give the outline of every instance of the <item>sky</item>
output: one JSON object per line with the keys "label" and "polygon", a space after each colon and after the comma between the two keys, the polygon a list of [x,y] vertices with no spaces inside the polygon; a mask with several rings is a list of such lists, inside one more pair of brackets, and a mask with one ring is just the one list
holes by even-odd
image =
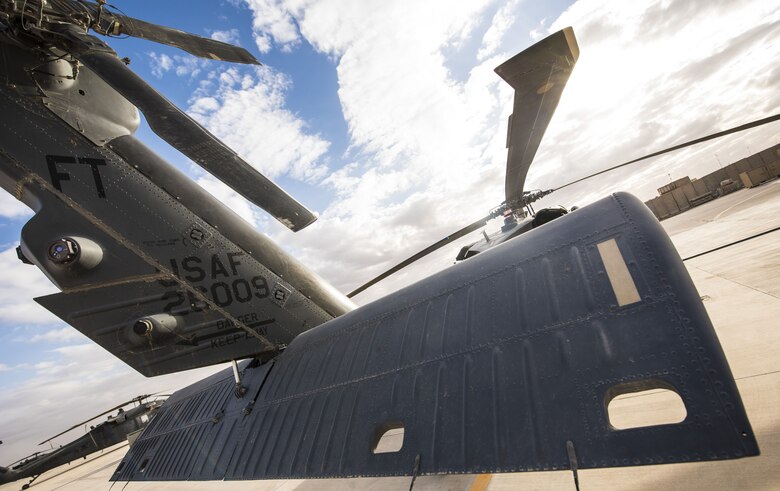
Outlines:
{"label": "sky", "polygon": [[[553,188],[580,177],[667,146],[777,113],[780,107],[780,0],[594,0],[534,2],[527,0],[395,0],[178,0],[166,2],[140,0],[115,3],[128,15],[243,46],[264,63],[260,68],[198,59],[172,48],[136,39],[110,41],[118,55],[131,57],[131,68],[319,216],[318,221],[295,235],[163,143],[145,126],[137,132],[141,140],[342,291],[349,291],[433,242],[487,214],[503,201],[506,123],[512,108],[512,91],[492,69],[541,38],[569,25],[574,28],[581,54],[527,178],[526,189]],[[222,367],[203,369],[147,380],[31,300],[58,291],[36,268],[18,262],[14,250],[31,212],[5,192],[0,194],[0,316],[0,459],[1,465],[25,456],[40,440],[137,394],[178,388]],[[668,181],[687,175],[700,176],[780,142],[780,125],[775,123],[614,172],[550,195],[535,207],[584,205],[615,191],[629,191],[647,201]],[[459,248],[476,240],[477,231],[354,298],[362,305],[451,265]],[[80,434],[78,429],[55,442],[64,443]],[[495,231],[501,223],[490,222],[486,231]]]}

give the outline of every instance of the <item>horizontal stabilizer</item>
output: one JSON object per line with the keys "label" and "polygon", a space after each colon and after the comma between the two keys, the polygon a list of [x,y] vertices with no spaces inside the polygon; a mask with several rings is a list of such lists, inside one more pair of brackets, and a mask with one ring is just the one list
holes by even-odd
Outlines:
{"label": "horizontal stabilizer", "polygon": [[[129,135],[119,136],[100,147],[79,133],[69,122],[55,116],[41,103],[12,91],[0,89],[0,110],[7,131],[0,132],[0,184],[34,209],[35,214],[22,229],[20,250],[25,260],[36,266],[63,292],[37,300],[47,308],[145,375],[170,373],[243,357],[274,355],[300,333],[352,308],[349,301],[190,179]],[[34,63],[36,58],[0,42],[0,52],[6,57]],[[22,72],[15,75],[15,82],[26,91],[36,90],[35,81]],[[36,138],[20,138],[11,130],[14,125],[35,128]]]}
{"label": "horizontal stabilizer", "polygon": [[[95,289],[57,294],[36,298],[37,302],[145,376],[154,376],[244,358],[273,348],[254,337],[215,311],[207,309],[206,305],[191,307],[187,293],[167,286],[164,280],[151,278]],[[180,330],[156,332],[153,324],[148,332],[137,332],[136,322],[159,315],[166,312],[173,318],[181,317],[183,326]],[[247,313],[245,324],[264,338],[275,319]]]}
{"label": "horizontal stabilizer", "polygon": [[[277,359],[262,365],[242,365],[243,398],[234,396],[232,373],[225,371],[174,394],[124,458],[112,480],[233,480],[279,478],[314,478],[504,472],[609,467],[737,458],[758,454],[758,448],[730,370],[701,301],[677,253],[660,225],[637,198],[619,193],[553,221],[442,272],[299,335]],[[660,388],[680,396],[684,414],[673,421],[622,430],[607,408],[618,395]]]}

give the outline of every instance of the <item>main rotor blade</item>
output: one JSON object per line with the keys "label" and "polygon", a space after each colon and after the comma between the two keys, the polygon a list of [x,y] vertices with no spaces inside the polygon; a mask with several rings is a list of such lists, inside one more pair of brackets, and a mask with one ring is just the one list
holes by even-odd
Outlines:
{"label": "main rotor blade", "polygon": [[496,73],[515,89],[513,112],[509,119],[507,139],[508,154],[505,183],[505,192],[506,202],[511,204],[522,198],[525,180],[543,136],[554,113],[565,86],[579,55],[579,49],[572,28],[568,27],[544,39],[518,54],[495,69]]}
{"label": "main rotor blade", "polygon": [[682,143],[643,156],[608,168],[587,176],[575,180],[553,189],[553,192],[591,178],[634,163],[681,149],[711,140],[753,128],[776,121],[780,120],[780,113],[771,116],[740,125],[735,127]]}
{"label": "main rotor blade", "polygon": [[117,13],[108,6],[85,0],[61,0],[56,3],[56,8],[67,12],[72,16],[84,15],[85,10],[89,12],[91,27],[94,31],[104,35],[115,36],[123,34],[179,48],[195,56],[229,62],[249,64],[259,64],[255,57],[243,48],[176,29],[147,22]]}
{"label": "main rotor blade", "polygon": [[295,232],[316,221],[316,216],[274,183],[251,166],[220,140],[159,93],[125,65],[106,44],[93,36],[84,34],[72,26],[65,25],[61,32],[67,38],[72,55],[143,112],[150,127],[157,135],[247,199],[268,212],[287,227]]}
{"label": "main rotor blade", "polygon": [[495,217],[489,215],[453,233],[431,245],[414,255],[354,290],[346,295],[350,298],[362,292],[373,285],[418,260],[459,238],[464,236],[486,225],[487,221]]}
{"label": "main rotor blade", "polygon": [[111,15],[115,20],[111,23],[109,34],[124,34],[179,48],[195,56],[236,63],[253,64],[260,64],[258,60],[250,53],[246,49],[216,40],[203,37],[172,28],[154,24],[130,17],[112,13]]}
{"label": "main rotor blade", "polygon": [[42,445],[68,432],[85,424],[106,414],[110,413],[131,403],[143,401],[145,399],[155,394],[146,394],[138,396],[123,403],[115,406],[88,419],[76,424],[69,428],[61,432],[56,435],[45,440],[37,445]]}

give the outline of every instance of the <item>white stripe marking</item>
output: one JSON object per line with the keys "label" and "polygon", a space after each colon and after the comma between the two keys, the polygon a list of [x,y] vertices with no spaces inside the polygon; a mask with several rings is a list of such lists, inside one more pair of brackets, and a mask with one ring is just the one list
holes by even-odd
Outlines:
{"label": "white stripe marking", "polygon": [[596,245],[606,270],[607,275],[618,303],[620,307],[642,301],[626,263],[614,238]]}

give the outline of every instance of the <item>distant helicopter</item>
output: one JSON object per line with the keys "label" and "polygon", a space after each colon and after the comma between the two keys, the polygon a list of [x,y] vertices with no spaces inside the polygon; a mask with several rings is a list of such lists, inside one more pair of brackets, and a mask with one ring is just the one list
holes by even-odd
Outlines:
{"label": "distant helicopter", "polygon": [[[66,433],[106,414],[118,410],[117,414],[108,417],[106,421],[90,427],[88,432],[75,440],[54,449],[34,453],[6,467],[0,467],[0,484],[11,482],[26,478],[33,478],[21,488],[26,489],[44,472],[86,456],[126,440],[129,434],[139,431],[146,427],[165,400],[160,398],[147,402],[143,402],[154,395],[149,394],[138,396],[91,417],[40,443],[42,445]],[[123,408],[130,404],[138,404],[128,410]]]}

